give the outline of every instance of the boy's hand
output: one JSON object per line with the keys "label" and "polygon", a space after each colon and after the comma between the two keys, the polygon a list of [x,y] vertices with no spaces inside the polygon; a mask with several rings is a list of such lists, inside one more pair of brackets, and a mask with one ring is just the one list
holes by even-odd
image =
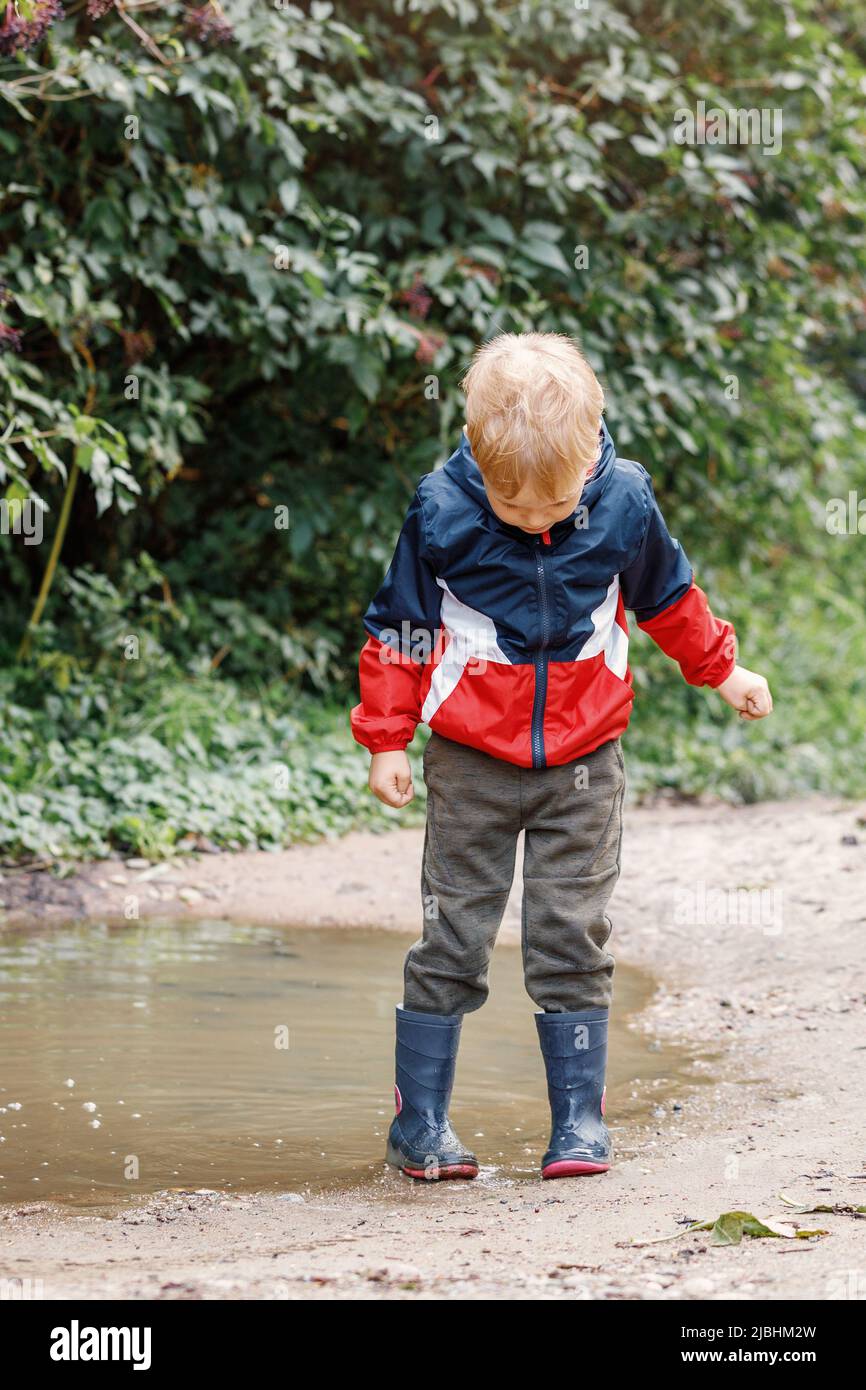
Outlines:
{"label": "boy's hand", "polygon": [[748,720],[756,720],[768,716],[773,711],[773,703],[767,682],[762,676],[736,665],[730,676],[717,687],[718,692],[726,702],[739,712],[741,718]]}
{"label": "boy's hand", "polygon": [[399,808],[405,806],[413,799],[414,793],[410,764],[406,752],[398,750],[373,754],[371,761],[368,783],[370,789],[378,799],[388,806]]}

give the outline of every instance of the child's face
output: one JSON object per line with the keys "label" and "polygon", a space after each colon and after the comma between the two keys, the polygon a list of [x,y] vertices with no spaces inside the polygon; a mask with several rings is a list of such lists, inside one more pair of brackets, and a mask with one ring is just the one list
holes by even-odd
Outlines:
{"label": "child's face", "polygon": [[505,523],[517,527],[530,534],[540,534],[548,530],[556,523],[569,517],[577,508],[589,468],[588,464],[579,475],[577,483],[566,495],[552,501],[534,492],[530,481],[513,498],[507,499],[497,494],[493,488],[485,482],[487,496],[494,513]]}

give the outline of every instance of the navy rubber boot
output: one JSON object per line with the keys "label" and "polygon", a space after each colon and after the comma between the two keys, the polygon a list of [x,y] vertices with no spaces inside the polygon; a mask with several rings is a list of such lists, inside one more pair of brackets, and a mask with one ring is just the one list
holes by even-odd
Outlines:
{"label": "navy rubber boot", "polygon": [[608,1021],[608,1009],[595,1009],[583,1012],[536,1013],[536,1023],[546,1068],[552,1120],[550,1143],[542,1161],[542,1178],[549,1179],[608,1171],[610,1165],[611,1141],[604,1119]]}
{"label": "navy rubber boot", "polygon": [[396,1007],[396,1056],[395,1117],[389,1130],[386,1160],[413,1178],[432,1180],[476,1177],[478,1170],[477,1158],[460,1143],[449,1122],[448,1109],[453,1084],[462,1019],[460,1015],[446,1016],[409,1011]]}

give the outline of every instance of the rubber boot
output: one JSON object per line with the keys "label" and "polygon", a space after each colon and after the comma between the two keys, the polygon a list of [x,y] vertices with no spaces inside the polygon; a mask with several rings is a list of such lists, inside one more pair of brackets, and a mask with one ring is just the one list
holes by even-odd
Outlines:
{"label": "rubber boot", "polygon": [[603,1172],[610,1167],[611,1141],[604,1119],[608,1018],[608,1009],[596,1009],[583,1012],[535,1014],[538,1033],[546,1068],[552,1120],[550,1143],[542,1161],[542,1178],[547,1179]]}
{"label": "rubber boot", "polygon": [[478,1170],[477,1158],[460,1143],[449,1122],[448,1110],[454,1078],[462,1015],[446,1016],[409,1011],[396,1007],[396,1077],[395,1094],[396,1112],[389,1131],[386,1154],[386,1161],[413,1178],[432,1180],[476,1177]]}

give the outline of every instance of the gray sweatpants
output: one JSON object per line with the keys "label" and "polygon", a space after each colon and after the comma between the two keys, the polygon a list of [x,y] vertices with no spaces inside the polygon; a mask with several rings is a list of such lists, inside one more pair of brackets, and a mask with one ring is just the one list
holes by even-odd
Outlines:
{"label": "gray sweatpants", "polygon": [[513,880],[518,833],[525,830],[523,881],[522,944],[526,990],[538,1007],[549,1012],[568,1012],[610,1006],[614,959],[605,949],[612,925],[605,909],[619,875],[622,805],[626,776],[618,739],[574,761],[540,770],[519,767],[432,733],[424,754],[424,773],[429,795],[422,873],[423,933],[405,960],[403,1007],[413,1011],[458,1015],[478,1009],[487,999],[489,961]]}

